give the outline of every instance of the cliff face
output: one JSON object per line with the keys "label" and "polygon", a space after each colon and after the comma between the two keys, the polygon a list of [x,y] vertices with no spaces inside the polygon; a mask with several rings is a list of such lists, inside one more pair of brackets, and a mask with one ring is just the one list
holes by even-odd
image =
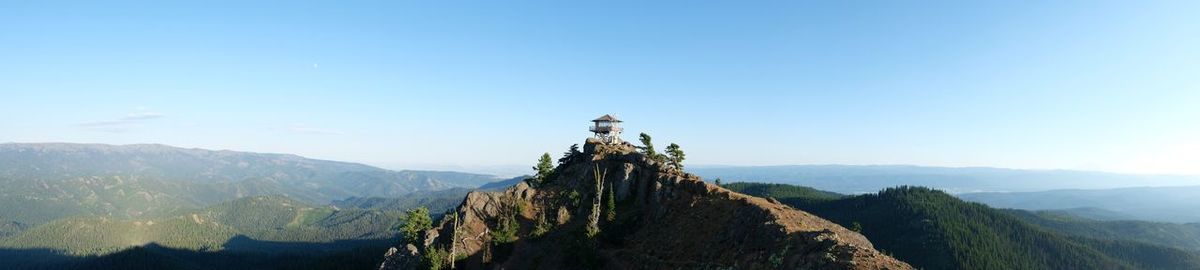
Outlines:
{"label": "cliff face", "polygon": [[703,182],[699,178],[655,161],[637,152],[632,145],[602,145],[590,140],[584,150],[564,157],[553,174],[537,187],[523,182],[502,192],[471,192],[453,215],[448,215],[433,229],[428,231],[423,247],[410,246],[391,251],[380,269],[409,269],[426,262],[421,253],[448,253],[444,264],[466,269],[767,269],[912,269],[909,265],[877,252],[865,237],[826,220],[773,201],[737,193]]}

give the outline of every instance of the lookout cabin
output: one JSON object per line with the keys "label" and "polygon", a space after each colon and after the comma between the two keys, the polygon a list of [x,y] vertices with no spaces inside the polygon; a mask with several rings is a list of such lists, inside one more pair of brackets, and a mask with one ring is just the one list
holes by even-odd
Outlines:
{"label": "lookout cabin", "polygon": [[622,121],[609,114],[607,114],[591,121],[595,124],[588,129],[594,133],[594,137],[608,144],[616,144],[621,143],[620,134],[624,129],[619,126]]}

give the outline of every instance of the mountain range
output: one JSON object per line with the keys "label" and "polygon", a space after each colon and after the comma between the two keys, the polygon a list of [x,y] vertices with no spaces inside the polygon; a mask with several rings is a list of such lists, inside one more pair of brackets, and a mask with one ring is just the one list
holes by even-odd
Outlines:
{"label": "mountain range", "polygon": [[[312,206],[286,197],[272,196],[255,196],[237,199],[208,207],[155,218],[121,219],[103,216],[83,216],[60,219],[30,228],[10,237],[0,239],[0,260],[12,269],[87,269],[85,265],[118,268],[108,260],[136,253],[143,257],[119,259],[124,262],[137,261],[148,266],[171,260],[175,266],[162,269],[186,269],[197,266],[207,269],[255,269],[272,268],[296,260],[295,256],[338,258],[330,255],[365,248],[378,254],[385,245],[396,241],[396,230],[401,223],[402,211],[365,209],[342,209],[332,206]],[[177,256],[194,257],[198,259],[181,258]]]}
{"label": "mountain range", "polygon": [[435,191],[459,187],[470,188],[502,179],[488,175],[434,171],[392,171],[361,164],[311,159],[293,155],[188,149],[159,145],[45,144],[11,144],[0,144],[0,187],[0,205],[22,207],[0,207],[0,218],[30,224],[38,224],[61,218],[79,215],[98,215],[119,218],[138,218],[178,212],[240,198],[262,195],[281,195],[306,203],[319,205],[352,197],[396,197],[419,191]]}
{"label": "mountain range", "polygon": [[745,181],[792,184],[847,194],[872,193],[886,188],[904,185],[930,187],[954,194],[976,192],[1025,192],[1061,189],[1106,189],[1132,187],[1200,185],[1200,176],[1174,175],[1141,175],[1086,171],[1056,170],[1029,170],[977,167],[934,167],[903,165],[785,165],[779,166],[698,166],[689,170],[708,179],[720,178],[727,182]]}
{"label": "mountain range", "polygon": [[[378,267],[389,247],[409,240],[398,238],[407,210],[425,206],[437,221],[421,252],[450,247],[446,235],[469,234],[479,240],[459,251],[466,266],[561,266],[648,265],[690,268],[761,268],[817,262],[839,268],[1004,269],[1200,269],[1200,224],[1195,212],[1200,186],[1164,186],[1196,181],[1189,176],[1142,176],[1089,172],[895,166],[832,166],[700,167],[683,171],[656,159],[646,158],[632,146],[585,146],[585,153],[569,150],[545,184],[533,184],[531,176],[504,178],[480,174],[434,171],[393,171],[361,164],[310,159],[293,155],[177,148],[161,145],[0,144],[0,249],[0,259],[9,269],[366,269]],[[715,246],[743,248],[736,254],[701,248]],[[593,190],[596,179],[602,179],[611,195]],[[850,261],[812,259],[839,253]],[[590,238],[580,238],[591,224],[599,231]],[[404,257],[403,245],[385,259]],[[604,211],[604,219],[590,221],[595,211]],[[1060,186],[1085,187],[1097,189],[1052,189]],[[705,184],[719,178],[726,184],[720,186]],[[1124,187],[1132,185],[1165,185],[1154,187]]]}
{"label": "mountain range", "polygon": [[1156,187],[1141,187],[1106,189],[1071,189],[1028,192],[993,192],[957,194],[965,200],[984,203],[994,207],[1033,210],[1049,210],[1072,213],[1101,219],[1116,220],[1138,220],[1186,223],[1200,222],[1200,185],[1192,186]]}

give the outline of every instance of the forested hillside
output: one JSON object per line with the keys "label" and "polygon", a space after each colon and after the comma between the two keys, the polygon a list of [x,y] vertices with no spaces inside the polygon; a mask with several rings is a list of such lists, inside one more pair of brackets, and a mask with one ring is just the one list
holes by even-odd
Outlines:
{"label": "forested hillside", "polygon": [[[305,254],[320,256],[361,248],[381,247],[396,240],[397,230],[401,223],[402,212],[396,210],[336,209],[332,207],[313,207],[289,198],[260,196],[241,199],[169,217],[124,220],[107,217],[83,217],[64,219],[30,228],[19,234],[0,241],[0,247],[9,257],[0,259],[31,265],[45,265],[67,257],[74,261],[85,256],[103,256],[111,260],[111,256],[144,256],[148,254],[193,253],[213,253],[205,256],[237,256],[249,254],[259,256],[256,260],[268,260],[289,254]],[[40,255],[36,250],[56,251]],[[125,249],[140,246],[146,248],[130,250]],[[181,265],[193,265],[189,262]]]}
{"label": "forested hillside", "polygon": [[[1054,232],[1023,220],[1005,211],[990,208],[982,204],[965,202],[940,191],[916,187],[887,188],[881,192],[835,199],[826,196],[808,197],[802,193],[798,196],[775,196],[780,201],[862,232],[879,248],[919,268],[932,269],[1191,269],[1200,268],[1200,258],[1195,253],[1162,245],[1118,239],[1097,239],[1081,236],[1070,236]],[[735,191],[747,192],[751,195],[766,196],[792,193],[775,190],[796,188],[753,184],[728,185]]]}
{"label": "forested hillside", "polygon": [[1083,207],[1079,208],[1058,209],[1048,210],[1035,210],[1039,213],[1078,217],[1088,219],[1102,221],[1131,220],[1136,220],[1136,217],[1123,213],[1105,209],[1090,207]]}
{"label": "forested hillside", "polygon": [[119,219],[146,218],[177,213],[239,198],[261,195],[283,195],[310,204],[319,205],[351,197],[398,197],[417,191],[432,191],[460,187],[471,188],[501,179],[492,176],[452,172],[416,171],[391,171],[360,164],[309,159],[293,155],[269,154],[177,148],[161,145],[129,145],[55,144],[0,144],[0,198],[0,218],[30,224],[40,224],[61,218],[82,215],[100,215]]}
{"label": "forested hillside", "polygon": [[739,182],[722,185],[723,187],[743,193],[766,198],[770,198],[783,199],[795,201],[803,201],[803,203],[812,203],[842,198],[846,195],[826,191],[818,190],[813,188],[783,184],[771,184],[757,183]]}
{"label": "forested hillside", "polygon": [[341,208],[357,208],[366,209],[397,210],[401,211],[424,206],[436,215],[446,212],[461,203],[467,193],[474,190],[491,191],[504,189],[515,184],[529,177],[518,177],[511,179],[484,184],[477,189],[458,188],[436,191],[413,193],[400,197],[373,197],[365,198],[355,197],[334,201],[331,205]]}
{"label": "forested hillside", "polygon": [[1094,220],[1057,212],[1045,211],[1005,210],[1023,220],[1059,233],[1098,239],[1104,239],[1134,241],[1170,246],[1188,250],[1200,250],[1200,223],[1189,223],[1185,224],[1128,220],[1118,220],[1110,221]]}
{"label": "forested hillside", "polygon": [[111,254],[96,256],[71,256],[44,249],[18,250],[0,248],[0,261],[4,262],[4,269],[71,270],[127,269],[166,270],[196,270],[211,269],[234,270],[284,269],[309,270],[340,270],[373,269],[379,266],[379,255],[387,249],[386,243],[359,243],[354,249],[325,252],[315,252],[268,254],[252,252],[220,251],[201,251],[163,247],[156,244],[135,247]]}
{"label": "forested hillside", "polygon": [[461,202],[469,190],[465,189],[455,189],[432,193],[416,194],[409,196],[398,198],[384,198],[380,197],[360,198],[350,198],[333,202],[332,205],[345,209],[370,209],[401,210],[414,208],[420,205],[424,205],[434,213],[442,213],[452,208]]}
{"label": "forested hillside", "polygon": [[28,227],[28,226],[22,223],[13,221],[0,220],[0,240],[5,238],[16,234],[22,231]]}
{"label": "forested hillside", "polygon": [[387,244],[395,243],[403,211],[417,207],[428,207],[440,213],[461,201],[469,188],[505,180],[488,175],[431,171],[391,171],[360,164],[309,159],[293,155],[186,149],[159,145],[48,144],[0,144],[0,211],[0,259],[9,269],[78,269],[144,267],[156,269],[294,269],[375,265]]}
{"label": "forested hillside", "polygon": [[1113,219],[1131,219],[1151,221],[1185,223],[1200,222],[1200,200],[1200,187],[1194,184],[1190,186],[1144,187],[1109,189],[1071,189],[1028,192],[1002,192],[957,194],[964,200],[984,203],[993,207],[1032,210],[1060,210],[1098,209],[1109,213],[1098,213]]}

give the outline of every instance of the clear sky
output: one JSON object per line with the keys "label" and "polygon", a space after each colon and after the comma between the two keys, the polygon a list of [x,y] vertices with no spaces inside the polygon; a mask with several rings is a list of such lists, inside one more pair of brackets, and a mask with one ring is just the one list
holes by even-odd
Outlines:
{"label": "clear sky", "polygon": [[790,164],[897,164],[1074,169],[1127,172],[1200,174],[1200,15],[1200,1],[488,1],[191,1],[9,1],[0,1],[0,142],[159,143],[184,147],[291,153],[317,158],[361,162],[393,169],[532,165],[541,152],[559,153],[588,136],[587,121],[608,112],[627,120],[627,140],[648,131],[661,147],[673,141],[682,145],[691,164],[767,165]]}

